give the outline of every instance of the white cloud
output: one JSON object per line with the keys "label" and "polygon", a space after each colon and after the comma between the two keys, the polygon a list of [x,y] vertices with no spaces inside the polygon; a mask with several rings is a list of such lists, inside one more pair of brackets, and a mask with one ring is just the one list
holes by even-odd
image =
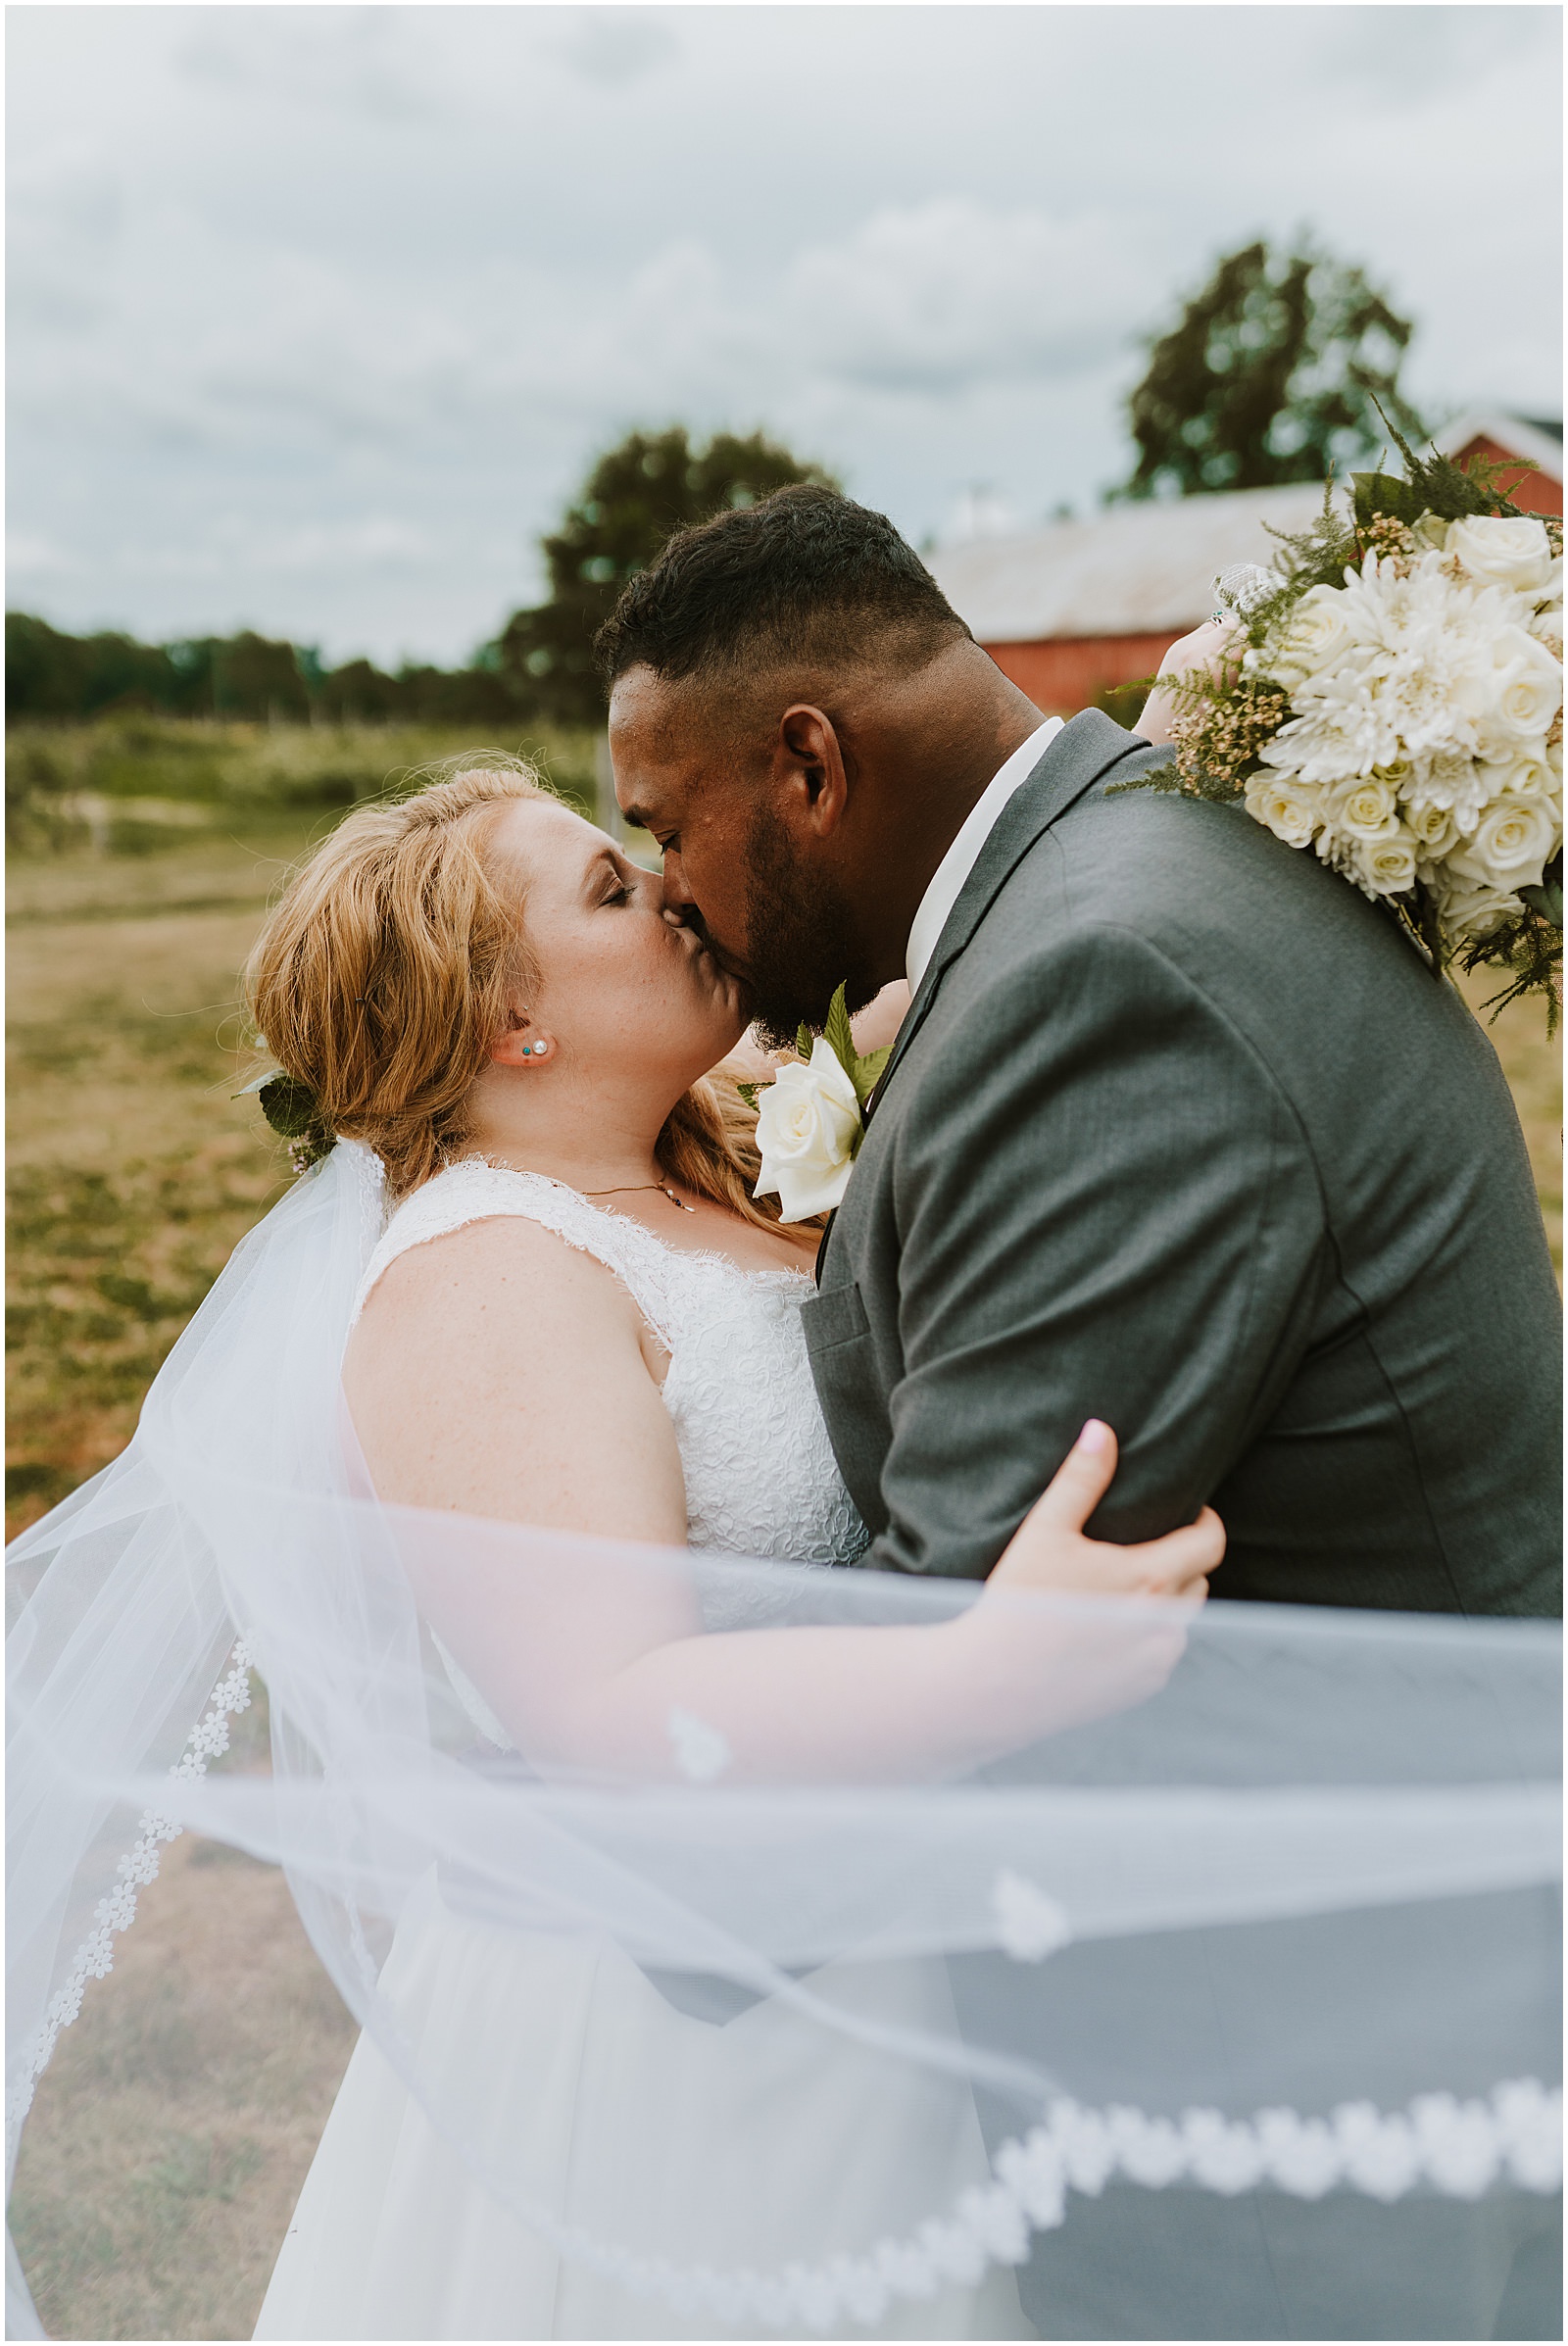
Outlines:
{"label": "white cloud", "polygon": [[1162,322],[1227,246],[1306,225],[1378,277],[1420,321],[1412,379],[1438,405],[1557,406],[1556,13],[1538,9],[408,8],[23,9],[12,14],[12,504],[19,536],[55,553],[17,571],[18,587],[65,624],[122,623],[154,635],[252,623],[353,650],[462,656],[539,583],[533,544],[606,439],[635,422],[766,428],[832,466],[919,539],[978,483],[1027,522],[1067,499],[1081,510],[1129,463],[1117,404],[1138,370],[1138,334]]}
{"label": "white cloud", "polygon": [[404,125],[432,118],[438,111],[427,76],[420,73],[416,27],[405,21],[422,13],[382,6],[318,6],[302,7],[281,39],[269,8],[202,6],[189,9],[175,51],[176,69],[198,86],[296,109],[321,110],[340,118],[359,116],[375,124]]}
{"label": "white cloud", "polygon": [[537,11],[540,20],[558,20],[562,28],[547,35],[547,46],[590,82],[617,88],[635,83],[680,58],[680,44],[663,12],[646,7],[594,6]]}
{"label": "white cloud", "polygon": [[52,539],[41,534],[21,532],[8,534],[6,542],[6,563],[8,580],[15,584],[37,582],[48,584],[79,573],[83,566],[78,557]]}
{"label": "white cloud", "polygon": [[1060,220],[1034,208],[1002,213],[970,198],[947,196],[876,213],[839,245],[808,248],[791,265],[783,290],[791,339],[808,338],[816,367],[831,376],[889,389],[940,393],[992,381],[1074,374],[1106,358],[1125,341],[1128,318],[1163,289],[1144,251],[1130,250],[1124,228],[1101,213]]}

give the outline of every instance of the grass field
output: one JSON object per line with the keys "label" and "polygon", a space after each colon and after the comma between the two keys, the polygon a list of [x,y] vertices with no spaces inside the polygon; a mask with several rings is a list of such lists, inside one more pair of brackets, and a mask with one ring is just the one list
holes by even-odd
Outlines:
{"label": "grass field", "polygon": [[[118,1452],[129,1437],[147,1384],[236,1242],[281,1191],[287,1170],[252,1100],[233,1099],[247,1066],[235,978],[269,897],[290,862],[333,814],[263,800],[249,808],[215,800],[198,822],[136,814],[102,847],[14,856],[9,879],[10,1089],[8,1529],[19,1530]],[[249,2337],[278,2240],[352,2045],[353,2028],[316,1963],[276,1873],[191,1839],[172,1847],[108,1979],[92,1985],[82,2017],[63,2038],[24,2138],[12,2214],[47,2329],[61,2338]],[[1494,1032],[1524,1123],[1554,1246],[1561,1248],[1560,1061],[1538,1008],[1512,1010]]]}

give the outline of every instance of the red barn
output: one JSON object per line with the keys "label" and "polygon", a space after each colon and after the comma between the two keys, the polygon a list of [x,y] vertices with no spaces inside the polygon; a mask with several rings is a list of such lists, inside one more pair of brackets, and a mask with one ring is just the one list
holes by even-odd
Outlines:
{"label": "red barn", "polygon": [[[1110,507],[1087,519],[1055,522],[1034,534],[956,546],[931,557],[930,567],[949,599],[1001,668],[1043,709],[1070,713],[1088,705],[1102,691],[1152,675],[1172,642],[1210,614],[1215,576],[1237,562],[1268,563],[1277,543],[1269,529],[1294,533],[1306,528],[1321,506],[1322,488],[1307,484]],[[1535,461],[1541,470],[1521,473],[1509,494],[1529,511],[1561,513],[1561,427],[1508,417],[1471,415],[1438,439],[1444,453]]]}
{"label": "red barn", "polygon": [[[1469,414],[1436,437],[1438,449],[1461,463],[1471,458],[1497,464],[1520,463],[1521,470],[1503,474],[1501,484],[1512,501],[1526,512],[1558,516],[1563,515],[1562,428],[1561,420],[1534,419],[1499,414]],[[1530,463],[1539,468],[1533,471],[1522,467]]]}

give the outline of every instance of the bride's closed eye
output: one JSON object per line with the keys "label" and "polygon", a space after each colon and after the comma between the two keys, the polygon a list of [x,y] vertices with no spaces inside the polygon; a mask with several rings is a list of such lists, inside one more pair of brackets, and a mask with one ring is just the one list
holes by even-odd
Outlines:
{"label": "bride's closed eye", "polygon": [[629,871],[620,859],[608,851],[598,858],[589,876],[593,903],[596,908],[621,905],[631,901],[636,884],[636,875]]}

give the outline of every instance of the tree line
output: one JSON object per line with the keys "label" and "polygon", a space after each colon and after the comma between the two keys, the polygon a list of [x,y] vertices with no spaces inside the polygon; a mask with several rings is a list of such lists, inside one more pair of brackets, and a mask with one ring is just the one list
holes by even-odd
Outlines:
{"label": "tree line", "polygon": [[[406,664],[390,674],[363,658],[327,669],[314,650],[250,632],[151,646],[117,631],[74,638],[30,613],[7,613],[7,717],[77,721],[122,710],[256,721],[502,726],[521,720],[573,726],[602,724],[605,705],[591,657],[592,637],[627,580],[648,564],[674,531],[802,479],[835,485],[829,472],[760,435],[718,434],[700,447],[682,427],[633,433],[600,458],[559,526],[542,540],[550,589],[544,603],[520,611],[460,670]],[[1305,245],[1277,256],[1259,239],[1223,258],[1169,329],[1147,338],[1147,369],[1125,405],[1138,462],[1112,498],[1188,495],[1317,479],[1380,444],[1385,416],[1413,438],[1423,430],[1397,380],[1412,328],[1359,270]]]}
{"label": "tree line", "polygon": [[655,433],[635,432],[600,459],[559,527],[542,541],[551,591],[543,606],[515,612],[498,637],[459,670],[405,664],[392,674],[362,659],[326,668],[316,651],[253,632],[148,646],[120,631],[74,637],[29,613],[6,614],[7,714],[11,720],[78,720],[129,710],[252,722],[392,723],[467,726],[534,721],[570,725],[601,723],[604,703],[592,661],[592,637],[628,578],[649,562],[673,531],[800,480],[830,481],[829,474],[757,433],[744,439],[724,432],[698,447],[681,426]]}

